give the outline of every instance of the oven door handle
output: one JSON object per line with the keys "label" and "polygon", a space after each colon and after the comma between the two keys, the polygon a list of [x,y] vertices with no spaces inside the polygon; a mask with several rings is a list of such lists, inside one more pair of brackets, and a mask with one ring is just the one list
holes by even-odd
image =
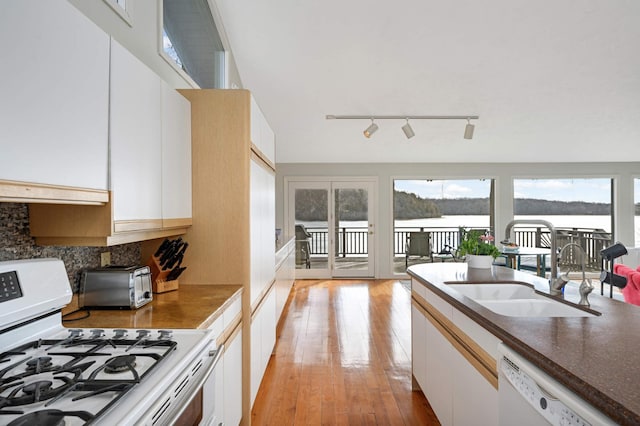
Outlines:
{"label": "oven door handle", "polygon": [[224,344],[220,344],[216,349],[209,352],[209,356],[214,357],[211,369],[211,371],[216,368],[217,364],[219,361],[224,351]]}

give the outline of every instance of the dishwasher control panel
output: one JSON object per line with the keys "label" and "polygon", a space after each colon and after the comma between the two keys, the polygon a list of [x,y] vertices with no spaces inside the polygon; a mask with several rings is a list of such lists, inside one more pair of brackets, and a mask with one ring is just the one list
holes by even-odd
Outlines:
{"label": "dishwasher control panel", "polygon": [[532,378],[519,368],[517,364],[505,355],[500,362],[501,371],[505,377],[530,405],[552,425],[565,426],[591,426],[591,424],[570,409],[557,398],[548,391],[536,383]]}

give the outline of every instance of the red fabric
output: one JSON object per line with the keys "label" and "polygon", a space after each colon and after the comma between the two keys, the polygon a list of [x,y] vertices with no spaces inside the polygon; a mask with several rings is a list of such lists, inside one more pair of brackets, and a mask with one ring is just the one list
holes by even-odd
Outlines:
{"label": "red fabric", "polygon": [[627,284],[621,291],[626,302],[632,304],[640,306],[640,266],[637,271],[626,265],[620,264],[614,264],[614,273],[627,277]]}

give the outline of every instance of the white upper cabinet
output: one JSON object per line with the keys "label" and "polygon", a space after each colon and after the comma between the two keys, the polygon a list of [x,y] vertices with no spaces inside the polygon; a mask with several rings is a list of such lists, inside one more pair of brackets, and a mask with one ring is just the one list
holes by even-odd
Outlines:
{"label": "white upper cabinet", "polygon": [[0,157],[0,180],[4,180],[104,190],[108,190],[108,117],[109,75],[109,36],[65,0],[51,0],[36,2],[20,0],[4,0],[0,17],[0,37],[3,41],[3,61],[0,82],[0,143],[2,150]]}
{"label": "white upper cabinet", "polygon": [[163,227],[171,227],[178,219],[192,218],[191,132],[191,105],[189,101],[165,82],[162,82],[162,207]]}
{"label": "white upper cabinet", "polygon": [[251,124],[250,128],[251,134],[251,141],[266,158],[264,158],[274,164],[275,164],[275,136],[261,110],[252,95],[251,98]]}
{"label": "white upper cabinet", "polygon": [[[116,232],[130,230],[128,221],[144,221],[131,226],[136,229],[161,227],[162,211],[162,176],[161,121],[162,117],[161,100],[161,78],[117,42],[112,39],[111,60],[110,144],[110,188],[112,192],[114,217],[116,224]],[[117,225],[119,220],[122,226]]]}

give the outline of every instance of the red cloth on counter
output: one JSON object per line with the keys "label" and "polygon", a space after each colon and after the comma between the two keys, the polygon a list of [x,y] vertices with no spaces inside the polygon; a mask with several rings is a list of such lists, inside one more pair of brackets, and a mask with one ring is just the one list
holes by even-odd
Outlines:
{"label": "red cloth on counter", "polygon": [[626,265],[620,264],[614,264],[614,273],[620,275],[627,277],[627,284],[621,291],[623,295],[625,302],[640,306],[640,267],[636,270]]}

